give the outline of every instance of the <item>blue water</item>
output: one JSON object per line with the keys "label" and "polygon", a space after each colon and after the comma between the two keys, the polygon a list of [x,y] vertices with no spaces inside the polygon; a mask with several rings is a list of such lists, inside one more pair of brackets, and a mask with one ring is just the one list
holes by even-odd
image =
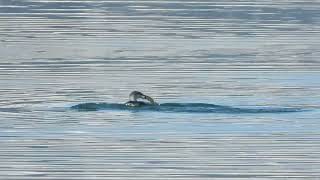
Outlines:
{"label": "blue water", "polygon": [[[316,1],[255,1],[205,1],[171,1],[157,0],[153,1],[97,0],[0,0],[0,179],[193,179],[318,179],[320,175],[320,109],[320,3]],[[123,106],[132,90],[138,90],[154,98],[160,105],[135,108]]]}
{"label": "blue water", "polygon": [[227,106],[223,106],[211,104],[201,103],[165,103],[157,105],[144,105],[140,107],[133,107],[127,106],[123,104],[109,103],[85,103],[72,106],[71,109],[82,111],[86,111],[109,110],[111,111],[116,110],[139,111],[152,111],[161,112],[184,113],[240,113],[279,113],[300,112],[304,110],[295,108],[239,108]]}

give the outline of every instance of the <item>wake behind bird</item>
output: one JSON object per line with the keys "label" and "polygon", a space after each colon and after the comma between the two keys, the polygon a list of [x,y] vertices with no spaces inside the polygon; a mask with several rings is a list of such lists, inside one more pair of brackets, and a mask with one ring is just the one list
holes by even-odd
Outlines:
{"label": "wake behind bird", "polygon": [[180,113],[281,113],[300,112],[304,110],[299,108],[281,107],[277,107],[242,108],[229,106],[225,106],[205,103],[166,103],[155,105],[150,104],[146,104],[139,106],[127,106],[126,104],[110,103],[84,103],[72,106],[71,109],[79,111],[93,111],[106,110],[111,111],[115,110],[132,111],[142,111],[140,112],[147,111],[163,112]]}

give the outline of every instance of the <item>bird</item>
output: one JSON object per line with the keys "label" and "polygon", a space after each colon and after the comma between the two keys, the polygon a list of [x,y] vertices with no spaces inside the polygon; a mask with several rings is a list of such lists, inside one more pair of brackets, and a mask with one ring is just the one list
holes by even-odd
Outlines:
{"label": "bird", "polygon": [[[149,96],[146,95],[138,91],[132,91],[129,95],[129,101],[125,103],[125,106],[134,107],[139,107],[148,105],[152,105],[154,106],[159,104],[155,102],[154,99]],[[148,100],[147,101],[149,102],[142,101],[138,101],[138,99]]]}

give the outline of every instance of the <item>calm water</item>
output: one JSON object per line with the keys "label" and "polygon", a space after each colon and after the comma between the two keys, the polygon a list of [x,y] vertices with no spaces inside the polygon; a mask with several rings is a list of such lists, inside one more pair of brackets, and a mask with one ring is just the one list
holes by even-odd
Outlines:
{"label": "calm water", "polygon": [[[201,179],[272,179],[301,178],[320,179],[320,14],[320,2],[311,0],[305,1],[264,0],[260,1],[178,1],[155,0],[151,1],[99,0],[0,0],[0,179]],[[131,90],[139,90],[155,98],[162,105],[160,109],[126,109],[118,104],[126,101]],[[83,110],[70,107],[89,102],[99,108]]]}

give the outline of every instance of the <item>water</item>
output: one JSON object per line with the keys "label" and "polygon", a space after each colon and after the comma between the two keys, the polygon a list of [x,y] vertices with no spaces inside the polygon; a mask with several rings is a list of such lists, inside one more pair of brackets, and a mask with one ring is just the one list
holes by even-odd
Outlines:
{"label": "water", "polygon": [[[54,0],[1,0],[0,5],[0,144],[0,179],[231,179],[268,179],[303,178],[316,179],[320,177],[320,136],[319,132],[320,124],[320,70],[320,3],[316,1],[178,1],[157,0],[153,1],[95,0],[80,1]],[[133,90],[138,90],[154,98],[161,106],[156,108],[128,109],[120,104],[128,100],[128,94]],[[82,105],[94,105],[93,109],[76,109]]]}
{"label": "water", "polygon": [[145,102],[138,101],[139,104],[144,103],[141,105],[129,105],[122,103],[123,104],[97,103],[84,103],[75,105],[70,108],[72,109],[82,111],[91,111],[108,110],[113,111],[118,110],[138,112],[145,111],[165,112],[180,113],[224,113],[228,114],[235,113],[239,114],[244,113],[254,113],[252,114],[261,113],[283,113],[302,112],[304,109],[290,108],[237,108],[233,107],[202,103],[165,103],[157,105],[149,104]]}

